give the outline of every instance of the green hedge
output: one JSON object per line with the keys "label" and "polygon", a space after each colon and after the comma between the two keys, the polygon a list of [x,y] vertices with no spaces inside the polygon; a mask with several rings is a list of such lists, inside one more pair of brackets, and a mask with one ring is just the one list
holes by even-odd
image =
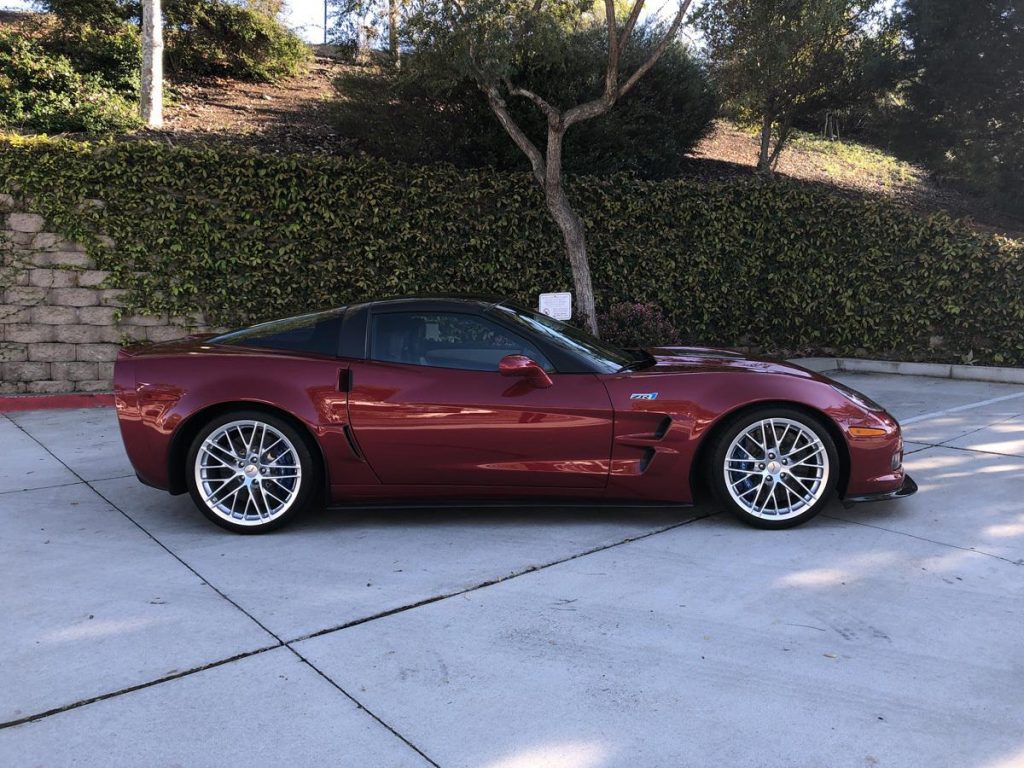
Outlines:
{"label": "green hedge", "polygon": [[[424,292],[487,292],[533,302],[540,290],[570,289],[571,281],[558,236],[528,175],[457,170],[447,166],[408,167],[370,159],[272,155],[225,149],[183,149],[148,143],[86,144],[48,140],[0,141],[0,190],[25,198],[67,237],[84,241],[102,266],[113,271],[112,284],[130,289],[130,309],[181,314],[200,309],[217,324],[263,319],[375,296]],[[941,214],[925,217],[885,201],[854,200],[810,185],[755,180],[646,182],[619,177],[574,179],[570,190],[586,221],[598,303],[605,308],[621,300],[659,303],[687,340],[726,345],[745,344],[795,351],[828,348],[842,353],[1024,364],[1024,243],[981,234]],[[114,238],[116,251],[104,247],[101,234]],[[105,207],[82,205],[89,198],[103,199]],[[945,337],[943,348],[929,343],[934,335]]]}

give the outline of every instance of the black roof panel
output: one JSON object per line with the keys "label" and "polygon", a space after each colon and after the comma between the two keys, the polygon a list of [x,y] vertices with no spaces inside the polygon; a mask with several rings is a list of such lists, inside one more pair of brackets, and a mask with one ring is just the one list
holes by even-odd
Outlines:
{"label": "black roof panel", "polygon": [[505,298],[498,296],[466,295],[421,295],[395,297],[366,301],[354,306],[361,308],[368,308],[373,312],[394,310],[395,311],[455,310],[461,309],[465,311],[470,308],[480,311],[505,302]]}

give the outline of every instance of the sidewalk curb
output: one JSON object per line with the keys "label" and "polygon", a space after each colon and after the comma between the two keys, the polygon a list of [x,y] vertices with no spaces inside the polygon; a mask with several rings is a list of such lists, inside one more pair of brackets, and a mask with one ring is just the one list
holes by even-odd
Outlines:
{"label": "sidewalk curb", "polygon": [[10,395],[0,396],[0,413],[37,410],[76,409],[98,407],[111,407],[114,403],[114,397],[112,393],[78,393],[74,394],[40,395]]}
{"label": "sidewalk curb", "polygon": [[871,373],[918,376],[970,381],[980,381],[1024,385],[1024,368],[962,365],[958,364],[906,362],[849,358],[811,357],[809,358],[792,358],[790,362],[820,373],[835,372]]}

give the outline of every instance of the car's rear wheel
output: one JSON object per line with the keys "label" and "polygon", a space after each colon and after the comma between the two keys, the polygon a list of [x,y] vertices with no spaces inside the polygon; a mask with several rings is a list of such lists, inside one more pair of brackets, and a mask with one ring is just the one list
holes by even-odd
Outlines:
{"label": "car's rear wheel", "polygon": [[318,486],[317,467],[307,442],[299,432],[284,419],[258,411],[239,411],[220,416],[206,424],[195,437],[188,453],[187,477],[189,490],[193,500],[206,517],[219,526],[238,533],[260,533],[277,528],[311,506]]}
{"label": "car's rear wheel", "polygon": [[814,517],[827,505],[836,487],[839,465],[836,447],[826,428],[813,416],[793,408],[773,407],[750,411],[735,419],[719,438],[714,448],[710,470],[710,481],[720,502],[741,520],[756,527],[778,529],[796,526]]}

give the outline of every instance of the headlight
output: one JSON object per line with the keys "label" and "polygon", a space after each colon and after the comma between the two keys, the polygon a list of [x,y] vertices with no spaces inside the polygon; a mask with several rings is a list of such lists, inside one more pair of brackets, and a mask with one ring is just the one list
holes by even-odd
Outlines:
{"label": "headlight", "polygon": [[834,382],[831,385],[835,390],[854,403],[863,408],[870,411],[882,413],[887,413],[883,407],[866,396],[840,383]]}

